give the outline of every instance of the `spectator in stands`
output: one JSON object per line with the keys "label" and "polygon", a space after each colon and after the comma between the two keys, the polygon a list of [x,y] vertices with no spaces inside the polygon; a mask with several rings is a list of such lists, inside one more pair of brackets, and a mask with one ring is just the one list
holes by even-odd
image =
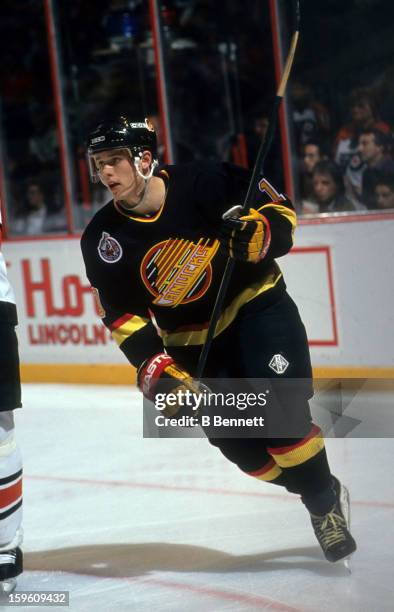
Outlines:
{"label": "spectator in stands", "polygon": [[380,174],[377,178],[375,185],[375,198],[374,202],[377,209],[385,210],[390,209],[394,209],[394,174]]}
{"label": "spectator in stands", "polygon": [[25,195],[25,202],[23,207],[15,221],[14,228],[15,233],[26,235],[36,235],[42,233],[44,230],[44,224],[47,213],[44,194],[41,185],[37,182],[31,182],[27,183]]}
{"label": "spectator in stands", "polygon": [[312,179],[313,171],[317,163],[328,158],[324,148],[321,143],[321,142],[316,139],[307,142],[301,147],[302,157],[300,165],[300,187],[302,199],[310,199],[313,193],[313,188]]}
{"label": "spectator in stands", "polygon": [[329,132],[330,128],[330,118],[328,110],[320,103],[315,100],[311,88],[307,85],[300,81],[294,81],[291,86],[291,96],[293,107],[293,122],[295,131],[297,150],[300,151],[302,146],[307,142],[313,139],[325,137]]}
{"label": "spectator in stands", "polygon": [[41,184],[37,181],[29,181],[26,186],[24,206],[15,220],[13,230],[15,233],[28,236],[41,234],[45,232],[58,231],[66,230],[66,221],[64,212],[60,211],[56,212],[51,212],[48,208],[43,188]]}
{"label": "spectator in stands", "polygon": [[357,153],[358,138],[361,132],[366,129],[377,129],[387,135],[390,131],[390,126],[386,123],[378,119],[378,115],[374,98],[370,90],[363,88],[359,88],[352,91],[349,98],[349,102],[351,121],[347,124],[340,128],[335,138],[334,149],[334,161],[345,170],[353,154]]}
{"label": "spectator in stands", "polygon": [[387,153],[388,145],[388,138],[380,131],[376,129],[366,129],[360,135],[358,141],[358,149],[362,159],[365,164],[365,168],[362,174],[361,196],[361,200],[367,208],[373,208],[375,200],[375,187],[377,179],[380,173],[390,174],[394,175],[394,162]]}
{"label": "spectator in stands", "polygon": [[346,197],[351,201],[352,201],[356,209],[364,210],[365,206],[362,201],[362,180],[363,174],[366,168],[366,163],[363,159],[359,150],[357,149],[351,156],[346,167],[344,177]]}
{"label": "spectator in stands", "polygon": [[339,167],[332,160],[324,160],[317,163],[313,171],[312,180],[313,188],[313,192],[311,201],[303,201],[303,214],[314,213],[321,213],[351,211],[354,210],[354,206],[346,197],[343,176]]}

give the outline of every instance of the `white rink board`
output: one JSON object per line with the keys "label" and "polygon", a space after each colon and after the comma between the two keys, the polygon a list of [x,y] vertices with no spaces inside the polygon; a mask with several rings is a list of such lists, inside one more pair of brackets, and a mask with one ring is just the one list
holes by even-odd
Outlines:
{"label": "white rink board", "polygon": [[[393,365],[394,328],[393,313],[393,276],[392,275],[394,220],[303,225],[297,229],[295,249],[287,256],[279,260],[290,293],[297,303],[308,332],[314,365],[389,367]],[[19,337],[22,363],[125,363],[124,357],[101,324],[85,274],[78,238],[48,240],[31,240],[8,242],[4,245],[4,253],[9,266],[9,275],[15,291],[19,315]]]}
{"label": "white rink board", "polygon": [[125,363],[126,361],[102,323],[95,309],[93,294],[86,276],[78,238],[36,241],[27,240],[7,244],[4,250],[6,259],[10,264],[8,269],[10,280],[15,290],[19,322],[18,335],[20,346],[21,362],[26,363]]}
{"label": "white rink board", "polygon": [[[394,363],[394,275],[393,271],[394,251],[394,219],[383,219],[373,221],[359,221],[300,226],[296,234],[296,246],[311,248],[322,245],[329,245],[332,264],[333,291],[335,299],[336,319],[338,330],[338,345],[326,347],[322,346],[311,347],[313,365],[368,367],[392,367]],[[307,274],[301,277],[287,276],[288,290],[296,295],[298,291],[307,293]],[[305,310],[303,314],[308,329],[309,311]]]}
{"label": "white rink board", "polygon": [[336,345],[336,318],[335,295],[332,290],[331,247],[320,246],[315,249],[301,248],[296,247],[289,255],[279,260],[279,264],[283,272],[289,293],[296,302],[300,311],[308,332],[309,341],[312,346]]}

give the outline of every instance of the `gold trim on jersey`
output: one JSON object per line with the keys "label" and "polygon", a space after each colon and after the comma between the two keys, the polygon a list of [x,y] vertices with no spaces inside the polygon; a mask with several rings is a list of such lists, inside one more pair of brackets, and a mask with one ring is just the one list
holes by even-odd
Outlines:
{"label": "gold trim on jersey", "polygon": [[119,347],[127,338],[128,338],[148,324],[149,320],[143,318],[136,315],[132,315],[124,322],[125,317],[119,318],[119,325],[117,325],[117,321],[110,326],[112,336]]}
{"label": "gold trim on jersey", "polygon": [[283,194],[279,193],[271,183],[265,178],[264,178],[259,181],[258,187],[260,191],[268,196],[272,202],[283,201],[287,198]]}
{"label": "gold trim on jersey", "polygon": [[[245,304],[251,301],[263,293],[273,288],[282,277],[282,273],[276,263],[274,263],[274,268],[271,274],[269,274],[263,282],[261,281],[255,283],[240,293],[222,313],[218,320],[214,336],[215,337],[224,331],[234,320],[240,308]],[[198,329],[168,332],[164,330],[160,330],[160,335],[163,341],[164,346],[180,346],[201,345],[206,341],[208,323]]]}

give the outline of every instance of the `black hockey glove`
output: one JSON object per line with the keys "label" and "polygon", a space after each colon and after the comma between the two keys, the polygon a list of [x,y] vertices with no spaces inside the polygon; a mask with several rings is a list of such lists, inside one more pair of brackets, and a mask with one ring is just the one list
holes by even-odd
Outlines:
{"label": "black hockey glove", "polygon": [[256,263],[262,260],[265,256],[270,245],[271,235],[269,221],[260,213],[251,207],[248,215],[239,216],[241,210],[241,206],[237,206],[232,208],[223,215],[223,221],[220,231],[219,239],[222,246],[230,257],[237,260]]}
{"label": "black hockey glove", "polygon": [[188,415],[198,417],[198,410],[201,406],[202,401],[200,397],[203,393],[209,392],[209,389],[196,380],[186,371],[181,366],[177,365],[171,357],[165,353],[160,353],[145,361],[139,368],[137,374],[137,383],[144,396],[148,399],[154,402],[160,396],[160,404],[165,404],[165,408],[161,410],[165,416],[178,418],[184,415]]}

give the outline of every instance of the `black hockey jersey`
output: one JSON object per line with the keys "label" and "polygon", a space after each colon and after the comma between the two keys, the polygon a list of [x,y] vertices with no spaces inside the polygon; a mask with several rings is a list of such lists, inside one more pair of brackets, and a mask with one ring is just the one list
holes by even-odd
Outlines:
{"label": "black hockey jersey", "polygon": [[[137,367],[147,358],[167,347],[203,345],[210,318],[227,259],[216,237],[221,223],[222,214],[231,207],[242,203],[249,183],[250,172],[226,163],[195,162],[187,164],[161,167],[156,173],[166,183],[166,194],[163,206],[154,216],[147,217],[130,214],[113,201],[97,212],[83,233],[81,245],[88,278],[99,300],[103,321],[130,362]],[[237,262],[216,329],[216,336],[229,326],[243,305],[260,296],[271,302],[284,292],[285,287],[281,272],[274,259],[288,252],[291,247],[296,218],[292,203],[278,192],[265,179],[260,182],[255,207],[264,215],[271,228],[271,244],[264,260],[256,264]]]}

